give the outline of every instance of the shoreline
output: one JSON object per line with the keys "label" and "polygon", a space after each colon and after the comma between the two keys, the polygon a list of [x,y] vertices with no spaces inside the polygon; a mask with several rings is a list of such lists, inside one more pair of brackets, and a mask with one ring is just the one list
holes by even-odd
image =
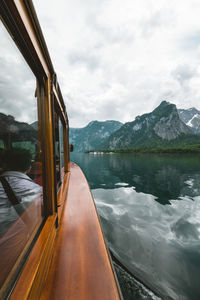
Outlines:
{"label": "shoreline", "polygon": [[84,153],[96,155],[111,154],[116,154],[120,153],[121,154],[125,153],[142,154],[200,154],[200,146],[199,144],[197,145],[186,146],[180,147],[170,147],[146,148],[125,148],[121,149],[105,150],[100,150],[88,151]]}

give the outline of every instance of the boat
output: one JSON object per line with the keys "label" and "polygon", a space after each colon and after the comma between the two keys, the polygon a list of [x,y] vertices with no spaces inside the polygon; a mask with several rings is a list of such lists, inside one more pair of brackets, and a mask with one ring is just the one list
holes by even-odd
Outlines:
{"label": "boat", "polygon": [[[2,93],[0,97],[1,104],[0,115],[0,156],[1,162],[0,169],[1,175],[0,192],[1,198],[0,213],[0,269],[0,299],[32,299],[103,300],[115,300],[122,299],[121,293],[100,223],[99,216],[87,181],[79,166],[70,161],[69,122],[64,101],[58,81],[32,1],[14,0],[1,0],[0,4],[1,24],[1,41],[4,41],[4,36],[9,39],[8,45],[12,45],[35,80],[35,95],[24,95],[33,81],[25,82],[26,72],[24,68],[20,73],[20,65],[17,58],[9,53],[9,47],[5,49],[5,62],[9,68],[1,70],[3,80],[1,85]],[[36,112],[37,119],[30,121],[29,114]],[[30,167],[24,165],[27,157],[30,161]],[[33,101],[36,108],[31,109]],[[11,78],[15,71],[17,75]]]}

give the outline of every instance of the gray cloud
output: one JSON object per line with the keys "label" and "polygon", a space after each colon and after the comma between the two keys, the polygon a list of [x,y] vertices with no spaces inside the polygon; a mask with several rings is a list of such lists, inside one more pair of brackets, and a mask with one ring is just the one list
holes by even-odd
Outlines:
{"label": "gray cloud", "polygon": [[197,222],[197,224],[194,224],[190,222],[186,219],[186,216],[182,217],[173,224],[172,223],[171,228],[172,232],[174,232],[177,238],[184,242],[189,242],[195,241],[199,239],[199,230],[200,226]]}
{"label": "gray cloud", "polygon": [[[200,25],[199,21],[200,7],[196,0],[176,1],[165,0],[161,1],[149,0],[134,1],[130,0],[121,1],[116,0],[100,1],[60,0],[59,7],[54,0],[34,0],[39,17],[58,77],[67,106],[70,123],[73,127],[85,126],[87,122],[97,119],[117,119],[122,122],[131,121],[138,115],[152,110],[164,99],[173,102],[179,107],[186,108],[193,106],[200,110],[199,102],[200,96],[199,81],[200,75],[199,60],[200,54],[199,39]],[[48,3],[48,20],[46,9]]]}
{"label": "gray cloud", "polygon": [[169,27],[173,27],[174,26],[176,17],[174,11],[169,8],[164,7],[159,10],[157,10],[147,17],[146,19],[142,20],[141,25],[141,30],[142,34],[144,37],[148,37],[157,32],[158,31],[160,31]]}
{"label": "gray cloud", "polygon": [[133,42],[135,37],[134,36],[133,31],[132,33],[128,27],[128,24],[119,24],[115,26],[112,26],[112,23],[107,23],[107,25],[106,25],[100,20],[98,18],[95,14],[89,14],[86,20],[86,24],[95,31],[99,35],[100,41],[101,39],[105,42],[113,44],[122,42],[123,43],[131,43]]}
{"label": "gray cloud", "polygon": [[188,35],[188,33],[184,36],[180,38],[179,39],[180,46],[185,50],[192,51],[190,50],[196,51],[200,45],[200,30],[198,30],[194,32],[192,30]]}
{"label": "gray cloud", "polygon": [[89,53],[87,53],[83,51],[75,52],[70,53],[68,57],[69,63],[72,65],[82,65],[80,64],[86,65],[87,68],[91,71],[95,71],[99,66],[100,62],[100,58],[98,58],[95,54]]}
{"label": "gray cloud", "polygon": [[16,47],[11,39],[5,29],[1,28],[0,32],[1,40],[5,46],[2,50],[0,57],[0,112],[11,115],[18,121],[27,122],[31,123],[36,120],[37,116],[37,109],[36,111],[37,104],[34,96],[35,92],[36,85],[36,81],[35,77],[25,62],[23,58]]}
{"label": "gray cloud", "polygon": [[188,81],[194,77],[196,76],[196,70],[193,66],[186,64],[181,64],[183,65],[178,65],[172,72],[172,74],[173,78],[177,80],[181,85],[183,85]]}

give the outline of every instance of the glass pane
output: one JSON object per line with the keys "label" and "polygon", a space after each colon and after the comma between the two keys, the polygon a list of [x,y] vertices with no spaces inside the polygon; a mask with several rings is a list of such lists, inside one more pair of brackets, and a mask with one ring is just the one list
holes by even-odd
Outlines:
{"label": "glass pane", "polygon": [[43,201],[42,192],[42,169],[40,144],[38,134],[40,130],[38,123],[37,106],[37,100],[35,97],[36,79],[22,56],[2,24],[0,22],[0,38],[1,42],[0,63],[0,176],[0,259],[0,289],[6,281],[11,283],[30,244],[43,219],[42,205]]}
{"label": "glass pane", "polygon": [[60,156],[60,151],[59,134],[59,117],[56,111],[54,111],[54,123],[55,141],[55,157],[56,173],[56,177],[57,191],[59,187],[61,182],[61,173]]}
{"label": "glass pane", "polygon": [[60,146],[60,150],[61,166],[61,172],[63,178],[64,170],[64,152],[63,137],[63,126],[61,121],[59,117],[59,132]]}

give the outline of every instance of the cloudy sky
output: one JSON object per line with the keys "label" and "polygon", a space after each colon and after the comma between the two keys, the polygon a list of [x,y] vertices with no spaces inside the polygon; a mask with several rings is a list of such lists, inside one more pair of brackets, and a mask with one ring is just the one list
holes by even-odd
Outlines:
{"label": "cloudy sky", "polygon": [[200,110],[200,1],[196,0],[106,0],[33,0],[57,75],[66,104],[71,127],[82,127],[92,120],[106,120],[111,119],[123,122],[132,121],[136,116],[153,110],[163,99],[176,104],[180,108],[188,108],[194,106]]}
{"label": "cloudy sky", "polygon": [[35,97],[36,81],[35,77],[22,56],[12,39],[5,28],[0,21],[0,39],[1,43],[0,60],[0,113],[11,115],[18,121],[31,123],[37,120],[37,101]]}
{"label": "cloudy sky", "polygon": [[49,0],[34,0],[35,7],[40,21],[59,80],[66,104],[71,126],[75,127],[84,126],[90,121],[95,119],[100,120],[114,119],[124,122],[133,120],[136,116],[152,110],[163,100],[171,101],[181,108],[187,108],[194,106],[200,110],[200,0],[194,0],[104,0],[61,0],[57,1]]}

